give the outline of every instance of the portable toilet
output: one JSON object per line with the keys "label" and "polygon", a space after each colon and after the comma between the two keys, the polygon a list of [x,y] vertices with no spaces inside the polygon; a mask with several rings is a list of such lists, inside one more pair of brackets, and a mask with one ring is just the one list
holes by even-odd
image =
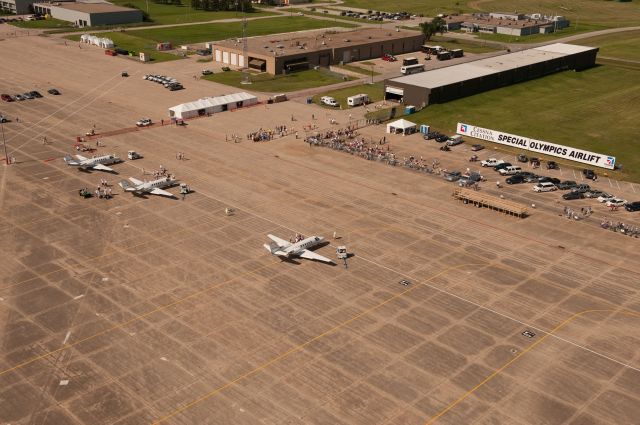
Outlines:
{"label": "portable toilet", "polygon": [[421,134],[425,134],[429,133],[430,127],[431,126],[423,124],[421,125],[420,126],[420,132]]}
{"label": "portable toilet", "polygon": [[409,105],[405,107],[405,115],[407,115],[412,114],[416,112],[416,110],[415,106],[413,106]]}

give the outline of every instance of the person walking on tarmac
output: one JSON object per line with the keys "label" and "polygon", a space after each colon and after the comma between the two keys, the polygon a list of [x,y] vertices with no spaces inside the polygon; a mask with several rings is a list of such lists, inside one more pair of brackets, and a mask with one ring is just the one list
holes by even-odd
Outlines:
{"label": "person walking on tarmac", "polygon": [[501,184],[499,180],[496,182],[496,188],[500,189],[501,188]]}

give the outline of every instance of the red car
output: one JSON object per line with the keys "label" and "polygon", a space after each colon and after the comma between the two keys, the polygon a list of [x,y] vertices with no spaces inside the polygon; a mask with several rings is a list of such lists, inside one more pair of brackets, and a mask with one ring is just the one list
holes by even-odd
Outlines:
{"label": "red car", "polygon": [[14,101],[14,98],[11,96],[7,94],[1,94],[0,96],[3,101],[10,102]]}
{"label": "red car", "polygon": [[392,62],[398,61],[397,60],[394,55],[385,54],[382,56],[382,60]]}

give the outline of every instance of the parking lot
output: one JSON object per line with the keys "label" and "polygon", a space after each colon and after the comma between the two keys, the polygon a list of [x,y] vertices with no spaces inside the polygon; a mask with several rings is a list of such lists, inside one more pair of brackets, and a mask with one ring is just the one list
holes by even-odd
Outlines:
{"label": "parking lot", "polygon": [[[482,170],[489,180],[480,190],[537,206],[524,220],[468,206],[451,199],[453,184],[436,175],[428,175],[305,144],[293,134],[268,142],[246,142],[245,134],[283,124],[299,129],[310,123],[325,128],[345,126],[364,111],[329,111],[296,100],[258,106],[188,121],[187,126],[157,125],[135,131],[135,122],[143,117],[166,118],[168,106],[238,90],[191,78],[204,67],[195,61],[177,61],[147,66],[43,37],[2,40],[1,91],[59,89],[62,95],[2,104],[2,113],[21,120],[4,124],[8,148],[18,162],[0,168],[0,248],[4,272],[0,284],[0,400],[0,422],[15,424],[405,424],[528,423],[633,425],[640,416],[640,356],[637,240],[559,216],[564,204],[558,192],[533,193],[530,183],[495,189],[495,172]],[[98,186],[103,178],[113,185],[130,176],[145,179],[161,165],[194,190],[184,200],[155,197],[139,198],[117,190],[113,199],[79,198],[78,188]],[[376,141],[386,135],[398,157],[414,155],[438,160],[447,169],[478,170],[467,142],[442,153],[437,143],[416,136],[387,136],[382,125],[362,128],[360,134]],[[269,233],[288,239],[295,233],[324,236],[331,242],[315,251],[332,259],[339,244],[353,253],[347,268],[308,261],[283,262],[262,248]],[[143,158],[114,165],[117,174],[77,171],[61,159],[94,124],[102,138],[96,154],[142,152]],[[170,92],[141,78],[148,73],[176,76],[186,89]],[[631,199],[638,187],[601,178],[596,186]],[[562,167],[547,174],[581,182],[580,175]],[[504,152],[483,150],[477,155],[512,160]],[[615,212],[626,221],[640,213]],[[592,219],[610,213],[597,210]]]}

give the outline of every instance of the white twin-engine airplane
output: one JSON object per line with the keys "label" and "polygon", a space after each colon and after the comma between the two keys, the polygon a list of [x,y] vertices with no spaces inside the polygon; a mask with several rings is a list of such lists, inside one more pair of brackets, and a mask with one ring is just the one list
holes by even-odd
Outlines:
{"label": "white twin-engine airplane", "polygon": [[[129,181],[124,180],[118,183],[126,192],[130,192],[136,195],[150,194],[176,198],[175,195],[162,189],[173,185],[178,181],[169,177],[164,177],[151,181],[145,182],[129,176]],[[130,180],[133,185],[129,184]]]}
{"label": "white twin-engine airplane", "polygon": [[291,243],[287,241],[270,234],[267,236],[273,241],[269,244],[265,244],[263,245],[271,254],[286,258],[297,257],[325,262],[335,264],[333,261],[310,250],[309,249],[318,245],[324,241],[324,238],[319,236],[312,236],[295,243]]}
{"label": "white twin-engine airplane", "polygon": [[71,155],[67,155],[63,158],[67,165],[79,167],[77,168],[85,170],[89,169],[112,172],[113,169],[104,165],[107,164],[112,164],[122,162],[120,158],[113,154],[109,154],[111,155],[106,155],[89,158],[79,155],[75,155],[78,160],[74,160]]}

